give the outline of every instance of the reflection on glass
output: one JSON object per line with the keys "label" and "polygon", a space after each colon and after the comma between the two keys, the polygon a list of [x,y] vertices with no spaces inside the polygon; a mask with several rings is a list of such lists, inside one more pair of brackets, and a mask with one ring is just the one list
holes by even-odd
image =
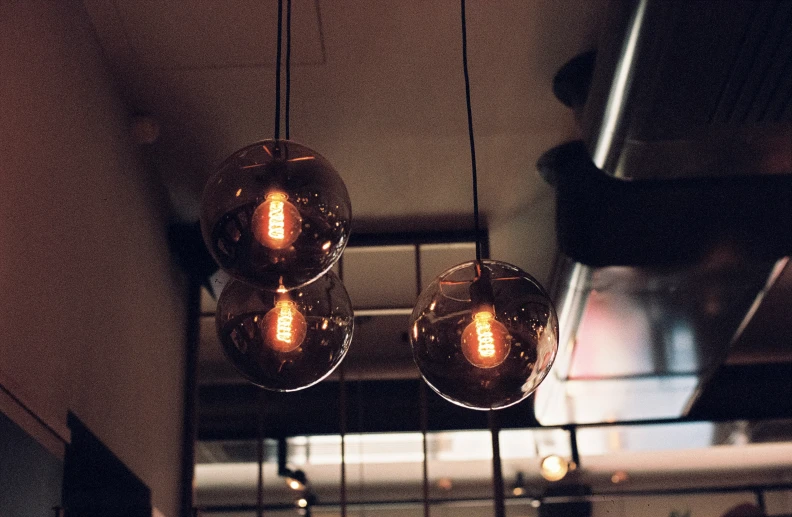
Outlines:
{"label": "reflection on glass", "polygon": [[343,360],[351,341],[354,324],[351,302],[341,282],[333,272],[329,272],[312,283],[294,290],[274,292],[258,289],[239,281],[234,281],[225,288],[217,304],[216,321],[217,332],[227,358],[240,373],[254,384],[273,391],[294,391],[310,387],[328,376]]}
{"label": "reflection on glass", "polygon": [[265,140],[238,150],[225,160],[206,185],[201,204],[201,227],[205,243],[217,263],[234,278],[271,290],[284,285],[288,290],[305,285],[327,272],[340,257],[348,241],[351,225],[351,206],[347,190],[341,178],[326,159],[304,146],[287,140]]}

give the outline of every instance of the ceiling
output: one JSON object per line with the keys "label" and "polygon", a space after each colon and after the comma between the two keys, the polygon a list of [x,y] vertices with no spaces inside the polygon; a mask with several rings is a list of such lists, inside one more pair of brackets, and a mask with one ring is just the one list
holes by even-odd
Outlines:
{"label": "ceiling", "polygon": [[[291,123],[293,138],[321,152],[334,164],[347,185],[353,205],[353,233],[361,234],[457,231],[472,228],[470,166],[461,57],[459,6],[457,0],[400,2],[293,0]],[[120,92],[131,114],[147,114],[159,127],[159,137],[146,151],[167,190],[175,220],[196,221],[203,185],[221,161],[236,149],[273,135],[277,0],[131,1],[83,0]],[[571,58],[596,47],[622,49],[619,41],[609,47],[602,42],[620,37],[614,29],[601,34],[601,26],[612,21],[607,1],[547,0],[488,2],[468,2],[468,43],[481,204],[487,228],[490,256],[519,265],[549,286],[556,252],[555,191],[536,174],[536,162],[546,150],[592,131],[587,126],[553,96],[553,77]],[[397,248],[388,248],[388,258],[371,259],[372,247],[358,266],[362,289],[356,289],[351,274],[345,276],[356,310],[390,306],[402,310],[387,322],[358,319],[358,339],[349,364],[372,365],[377,357],[392,365],[396,356],[384,356],[361,343],[361,336],[375,336],[380,350],[386,341],[397,354],[402,368],[391,375],[402,378],[416,376],[399,327],[412,300],[389,305],[383,285],[404,286],[394,267]],[[760,320],[770,313],[770,324],[752,326],[746,336],[754,336],[742,350],[786,339],[789,327],[781,324],[784,293],[767,297],[781,300],[758,314]],[[211,363],[225,365],[214,338],[200,348]],[[677,24],[668,25],[680,33],[672,40],[715,37]],[[637,117],[652,105],[665,114],[675,103],[645,101],[630,112]],[[696,85],[701,82],[695,70],[686,75],[667,74]],[[754,4],[739,3],[735,20],[754,19],[744,13]],[[607,87],[610,75],[595,76],[594,93]],[[653,79],[633,84],[638,91],[660,88]],[[687,53],[682,51],[677,61],[663,61],[667,68],[688,63]],[[357,250],[350,248],[345,256],[351,273]],[[693,116],[668,116],[686,128]],[[779,50],[784,46],[771,43],[761,30],[757,40]],[[641,66],[654,71],[657,58],[650,55]],[[202,326],[212,335],[209,304]],[[789,349],[785,342],[768,353],[775,356]],[[661,52],[663,45],[645,45],[643,52]],[[415,274],[409,273],[405,297],[409,298]],[[734,82],[712,79],[713,89]],[[713,95],[699,95],[697,105]],[[718,46],[730,51],[736,42]],[[378,372],[394,370],[373,366]],[[735,72],[724,65],[722,73]]]}
{"label": "ceiling", "polygon": [[[344,179],[352,199],[355,231],[436,230],[472,226],[470,168],[462,69],[459,4],[456,0],[395,2],[361,0],[340,2],[293,0],[291,137],[319,151],[331,161]],[[199,198],[205,181],[225,157],[242,146],[273,135],[275,64],[276,0],[191,1],[145,0],[133,2],[83,0],[122,95],[132,112],[151,114],[160,125],[160,138],[151,148],[156,166],[168,190],[176,216],[186,221],[197,220]],[[573,114],[551,94],[552,77],[574,55],[593,47],[606,1],[535,0],[496,2],[472,1],[468,7],[469,61],[482,209],[491,233],[491,252],[546,277],[556,248],[552,234],[553,192],[535,173],[535,163],[543,151],[575,136]],[[536,228],[541,246],[532,245],[526,230]]]}

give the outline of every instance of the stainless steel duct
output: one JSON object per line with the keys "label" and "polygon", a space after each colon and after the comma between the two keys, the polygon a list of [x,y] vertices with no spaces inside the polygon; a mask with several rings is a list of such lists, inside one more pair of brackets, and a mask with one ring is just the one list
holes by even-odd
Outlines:
{"label": "stainless steel duct", "polygon": [[545,425],[683,417],[751,319],[792,255],[792,30],[792,3],[775,1],[683,2],[635,0],[613,2],[594,59],[579,59],[558,74],[553,90],[578,113],[585,142],[567,144],[547,152],[537,167],[558,189],[558,239],[563,252],[556,271],[554,290],[560,318],[561,349],[553,374],[537,392],[535,410],[538,421]]}

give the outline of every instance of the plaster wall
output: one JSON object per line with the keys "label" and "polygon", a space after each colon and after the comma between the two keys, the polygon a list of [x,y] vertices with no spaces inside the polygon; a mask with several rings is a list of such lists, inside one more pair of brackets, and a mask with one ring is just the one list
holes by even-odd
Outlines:
{"label": "plaster wall", "polygon": [[169,517],[177,515],[181,440],[184,331],[184,289],[168,254],[165,226],[155,178],[128,137],[126,111],[116,93],[87,14],[78,0],[0,0],[0,381],[7,392],[28,406],[45,424],[67,438],[66,411],[72,411],[153,490],[153,504]]}

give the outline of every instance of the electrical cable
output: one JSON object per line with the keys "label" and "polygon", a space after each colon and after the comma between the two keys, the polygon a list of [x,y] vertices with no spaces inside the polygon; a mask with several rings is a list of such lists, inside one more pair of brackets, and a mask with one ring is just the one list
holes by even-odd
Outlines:
{"label": "electrical cable", "polygon": [[465,83],[465,90],[469,139],[470,143],[471,164],[472,174],[475,236],[476,254],[476,259],[479,263],[482,258],[482,251],[480,231],[477,172],[474,135],[472,114],[469,73],[468,69],[466,15],[465,0],[461,0],[461,17],[462,39],[463,68]]}
{"label": "electrical cable", "polygon": [[283,0],[278,0],[278,10],[277,37],[276,76],[275,101],[276,101],[275,110],[274,139],[279,140],[280,138],[280,126],[281,92],[281,64],[282,42],[282,22]]}
{"label": "electrical cable", "polygon": [[290,140],[290,87],[291,65],[291,20],[292,4],[291,0],[287,0],[286,29],[286,60],[285,64],[286,68],[285,97],[285,139]]}
{"label": "electrical cable", "polygon": [[[475,230],[476,260],[480,265],[482,257],[478,195],[478,186],[474,136],[467,52],[466,7],[465,0],[460,0],[461,11],[463,69],[465,81],[465,90],[470,147],[473,193],[474,219]],[[499,431],[495,413],[490,411],[488,417],[492,437],[493,457],[493,480],[495,511],[496,517],[504,517],[505,509],[503,493],[503,483],[499,441]]]}
{"label": "electrical cable", "polygon": [[341,517],[347,517],[347,494],[346,471],[346,444],[347,422],[347,388],[345,378],[345,372],[344,363],[341,363],[339,370],[339,416],[341,447],[340,482],[340,513]]}

